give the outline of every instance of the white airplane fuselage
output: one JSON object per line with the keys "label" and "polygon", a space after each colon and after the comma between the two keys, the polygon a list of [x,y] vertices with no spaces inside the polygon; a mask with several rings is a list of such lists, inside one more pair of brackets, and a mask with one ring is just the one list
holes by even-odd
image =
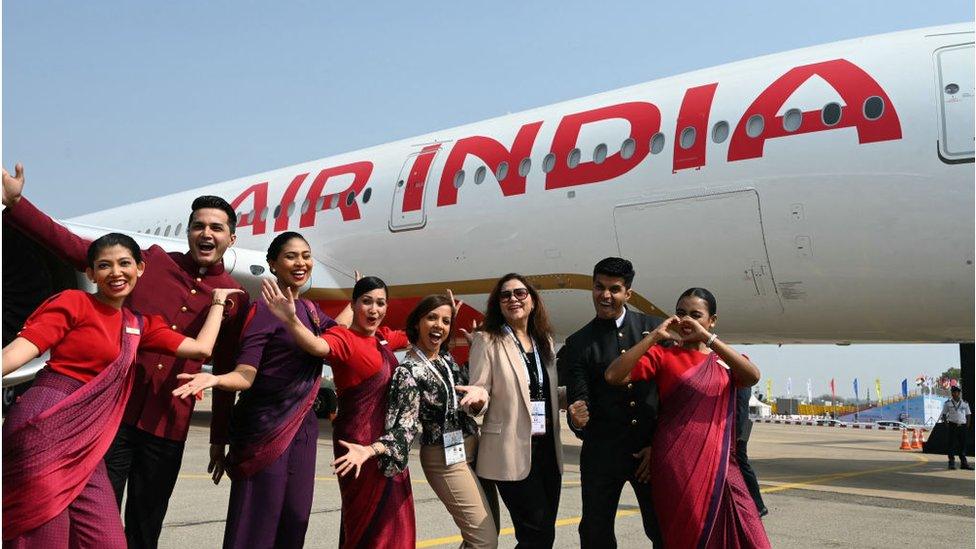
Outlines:
{"label": "white airplane fuselage", "polygon": [[719,334],[735,343],[848,342],[972,342],[974,317],[973,25],[961,24],[845,41],[716,67],[416,137],[74,218],[67,223],[135,232],[142,243],[186,248],[182,233],[193,197],[211,193],[231,200],[241,219],[229,267],[252,285],[269,241],[283,230],[299,231],[307,238],[319,263],[309,295],[334,308],[351,285],[352,269],[379,276],[390,285],[397,321],[415,298],[451,287],[474,309],[482,309],[493,279],[515,270],[538,282],[560,338],[573,332],[594,316],[589,291],[592,266],[601,258],[615,254],[633,260],[637,273],[633,306],[652,313],[670,312],[679,293],[690,286],[706,286],[718,297]]}

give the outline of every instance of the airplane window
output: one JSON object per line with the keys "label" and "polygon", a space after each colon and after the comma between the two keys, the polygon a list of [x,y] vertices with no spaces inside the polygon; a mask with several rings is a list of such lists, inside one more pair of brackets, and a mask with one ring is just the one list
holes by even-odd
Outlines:
{"label": "airplane window", "polygon": [[474,180],[474,184],[481,184],[484,180],[486,176],[487,171],[486,167],[482,166],[476,169]]}
{"label": "airplane window", "polygon": [[[362,196],[362,201],[364,204],[369,202],[369,201],[371,197],[371,188],[366,188]],[[463,173],[462,171],[462,175],[463,177]]]}
{"label": "airplane window", "polygon": [[462,185],[464,180],[465,174],[464,170],[462,169],[456,172],[454,179],[454,188],[459,189]]}
{"label": "airplane window", "polygon": [[764,116],[756,114],[750,117],[747,122],[746,131],[747,135],[752,138],[758,137],[764,130]]}
{"label": "airplane window", "polygon": [[275,207],[272,217],[273,219],[277,219],[280,217],[281,211],[282,209],[280,204]]}
{"label": "airplane window", "polygon": [[146,234],[150,234],[151,232],[151,228],[147,228],[145,231]]}
{"label": "airplane window", "polygon": [[679,144],[684,149],[689,149],[695,144],[696,138],[696,129],[693,127],[687,127],[681,131]]}
{"label": "airplane window", "polygon": [[802,121],[802,112],[796,108],[787,110],[783,118],[783,126],[786,131],[793,132],[800,128]]}
{"label": "airplane window", "polygon": [[167,225],[167,226],[164,232],[164,236],[168,237],[170,235],[171,229],[171,225]]}
{"label": "airplane window", "polygon": [[650,145],[650,149],[652,154],[658,154],[664,149],[665,143],[665,138],[662,132],[658,132],[652,137]]}
{"label": "airplane window", "polygon": [[269,208],[268,207],[264,207],[261,211],[259,217],[261,221],[265,221],[267,220],[267,216],[269,212]]}
{"label": "airplane window", "polygon": [[317,201],[317,203],[316,210],[320,211],[325,209],[325,203],[326,197],[320,197]]}
{"label": "airplane window", "polygon": [[597,164],[602,164],[605,160],[607,156],[607,145],[601,143],[594,148],[593,158],[593,162]]}
{"label": "airplane window", "polygon": [[841,107],[838,103],[832,102],[825,105],[822,111],[822,120],[825,125],[832,126],[836,124],[840,121],[842,111]]}
{"label": "airplane window", "polygon": [[508,162],[503,161],[498,164],[495,174],[497,181],[501,182],[507,177],[508,171]]}
{"label": "airplane window", "polygon": [[574,148],[570,153],[567,160],[567,164],[570,169],[574,169],[579,165],[581,158],[581,152],[578,148]]}
{"label": "airplane window", "polygon": [[864,104],[864,116],[870,120],[876,120],[882,116],[884,109],[884,101],[879,96],[872,96],[867,99]]}
{"label": "airplane window", "polygon": [[520,163],[518,172],[521,177],[527,176],[531,169],[531,159],[527,157],[523,159]]}
{"label": "airplane window", "polygon": [[550,173],[554,169],[556,160],[555,154],[551,152],[545,156],[543,160],[543,173]]}
{"label": "airplane window", "polygon": [[290,217],[294,215],[295,211],[295,204],[294,202],[290,202],[287,208],[287,212],[286,216],[290,218]]}
{"label": "airplane window", "polygon": [[626,159],[624,160],[631,158],[635,152],[636,144],[635,140],[632,138],[627,138],[622,143],[620,152],[621,158]]}
{"label": "airplane window", "polygon": [[715,124],[712,131],[712,138],[714,143],[722,143],[728,138],[729,132],[729,126],[728,122],[724,121],[720,121]]}
{"label": "airplane window", "polygon": [[336,193],[331,196],[330,202],[329,209],[335,209],[338,205],[339,201],[339,197]]}
{"label": "airplane window", "polygon": [[174,236],[177,236],[181,234],[182,225],[183,224],[179,223],[174,231]]}
{"label": "airplane window", "polygon": [[159,235],[161,230],[161,228],[159,227],[157,227],[154,232],[154,235]]}
{"label": "airplane window", "polygon": [[352,205],[355,199],[355,191],[351,191],[347,194],[346,198],[345,203],[347,207]]}

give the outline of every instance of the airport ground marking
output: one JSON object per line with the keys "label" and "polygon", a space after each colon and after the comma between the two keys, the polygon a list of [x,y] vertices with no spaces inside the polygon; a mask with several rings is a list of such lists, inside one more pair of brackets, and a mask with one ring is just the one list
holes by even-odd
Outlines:
{"label": "airport ground marking", "polygon": [[[416,545],[417,549],[450,545],[455,546],[463,541],[462,536],[458,535],[443,537],[417,541]],[[581,521],[581,517],[577,516],[560,519],[555,522],[556,527],[576,525]],[[640,514],[640,510],[623,510],[616,513],[616,518],[626,517]],[[514,534],[514,528],[508,527],[500,529],[499,536],[506,536]]]}
{"label": "airport ground marking", "polygon": [[916,467],[929,462],[928,458],[921,456],[914,456],[916,461],[904,464],[860,471],[853,471],[838,473],[816,477],[806,481],[801,481],[784,484],[773,487],[762,488],[760,492],[764,494],[780,492],[792,489],[802,488],[805,486],[815,485],[845,478],[850,478],[872,474],[902,470]]}

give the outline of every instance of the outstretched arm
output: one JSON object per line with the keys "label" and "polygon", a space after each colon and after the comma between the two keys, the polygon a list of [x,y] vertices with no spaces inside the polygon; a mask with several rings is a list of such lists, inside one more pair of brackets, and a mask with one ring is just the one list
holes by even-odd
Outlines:
{"label": "outstretched arm", "polygon": [[679,336],[667,329],[673,324],[677,326],[680,321],[677,317],[670,317],[663,322],[652,332],[647,335],[639,342],[613,361],[604,374],[607,382],[612,385],[623,385],[629,382],[631,378],[631,373],[641,357],[654,345],[662,341],[671,340],[680,340]]}
{"label": "outstretched arm", "polygon": [[60,258],[70,263],[76,270],[84,271],[87,261],[87,251],[90,241],[78,236],[59,224],[22,197],[22,193],[25,181],[23,165],[17,164],[14,175],[9,174],[4,168],[2,179],[2,202],[5,207],[3,214],[4,222],[23,232]]}
{"label": "outstretched arm", "polygon": [[286,288],[287,293],[283,293],[276,283],[265,278],[262,283],[262,296],[272,314],[283,322],[288,331],[302,350],[314,356],[326,358],[331,352],[330,346],[324,339],[317,336],[301,323],[296,314],[295,297],[292,293],[290,288]]}
{"label": "outstretched arm", "polygon": [[39,356],[40,352],[37,346],[25,338],[21,337],[17,337],[9,344],[2,349],[2,373],[4,376],[15,371],[28,362]]}
{"label": "outstretched arm", "polygon": [[178,398],[185,398],[209,388],[216,388],[227,392],[243,391],[250,388],[256,376],[257,370],[253,365],[240,364],[231,372],[219,375],[202,372],[195,374],[182,373],[177,375],[177,379],[188,380],[185,384],[172,391],[173,395]]}
{"label": "outstretched arm", "polygon": [[186,338],[176,350],[176,356],[180,358],[187,358],[197,360],[204,360],[211,356],[219,331],[225,304],[228,295],[244,292],[239,289],[214,289],[213,294],[213,301],[203,326],[196,338]]}

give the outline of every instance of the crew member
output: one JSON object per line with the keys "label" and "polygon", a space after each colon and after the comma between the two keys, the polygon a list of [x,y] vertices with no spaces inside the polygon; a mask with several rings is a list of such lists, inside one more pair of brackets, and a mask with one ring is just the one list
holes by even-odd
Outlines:
{"label": "crew member", "polygon": [[966,434],[969,430],[972,415],[969,403],[961,399],[961,388],[955,385],[951,389],[951,398],[943,404],[942,417],[946,422],[948,429],[948,448],[947,453],[949,470],[955,470],[955,454],[959,456],[961,469],[972,470],[973,466],[969,464],[966,455],[967,445]]}

